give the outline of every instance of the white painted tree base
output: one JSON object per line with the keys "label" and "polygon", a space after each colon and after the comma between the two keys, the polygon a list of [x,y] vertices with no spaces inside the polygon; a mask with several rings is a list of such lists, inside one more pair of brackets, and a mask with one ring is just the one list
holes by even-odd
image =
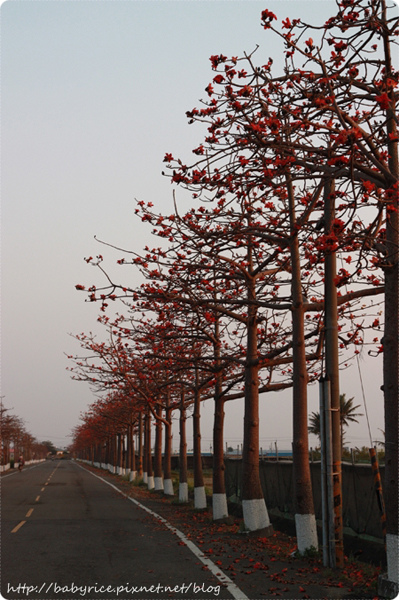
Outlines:
{"label": "white painted tree base", "polygon": [[148,476],[147,479],[147,486],[149,490],[155,489],[154,488],[155,486],[154,481],[154,477],[152,476]]}
{"label": "white painted tree base", "polygon": [[198,487],[194,488],[194,507],[197,509],[203,509],[207,507],[207,503],[205,491],[205,486],[200,486],[202,487]]}
{"label": "white painted tree base", "polygon": [[179,483],[179,502],[186,503],[184,502],[188,502],[188,484],[185,482],[181,483]]}
{"label": "white painted tree base", "polygon": [[266,505],[264,498],[260,499],[243,500],[242,503],[244,522],[246,529],[250,531],[254,531],[265,528],[270,526],[270,522]]}
{"label": "white painted tree base", "polygon": [[137,475],[137,472],[135,471],[130,471],[129,477],[129,481],[134,481]]}
{"label": "white painted tree base", "polygon": [[297,543],[298,550],[302,555],[307,550],[314,548],[318,549],[318,541],[317,532],[316,519],[314,514],[295,514],[295,520]]}
{"label": "white painted tree base", "polygon": [[174,491],[172,479],[165,479],[164,482],[164,494],[167,495],[172,496],[174,495]]}
{"label": "white painted tree base", "polygon": [[154,486],[156,491],[163,491],[164,488],[163,479],[162,477],[155,477],[154,480]]}
{"label": "white painted tree base", "polygon": [[399,585],[399,536],[394,534],[387,534],[386,537],[387,559],[387,571],[388,579],[393,582]]}
{"label": "white painted tree base", "polygon": [[147,478],[148,480],[147,472],[144,472],[143,475],[143,481],[146,485],[147,483]]}
{"label": "white painted tree base", "polygon": [[213,520],[216,520],[224,518],[228,516],[227,498],[226,494],[222,494],[218,493],[219,494],[213,494],[212,499],[212,504]]}

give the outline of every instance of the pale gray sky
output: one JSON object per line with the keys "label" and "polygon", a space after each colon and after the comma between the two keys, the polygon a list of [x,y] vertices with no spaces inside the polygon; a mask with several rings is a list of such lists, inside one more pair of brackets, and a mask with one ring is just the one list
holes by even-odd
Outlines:
{"label": "pale gray sky", "polygon": [[[199,98],[207,98],[204,89],[212,79],[209,57],[213,54],[238,55],[252,51],[258,43],[257,60],[262,63],[272,56],[277,67],[282,58],[275,36],[261,27],[260,14],[265,7],[275,11],[279,22],[286,17],[322,22],[333,13],[336,4],[330,0],[153,0],[99,1],[9,0],[1,5],[2,109],[2,327],[1,331],[2,393],[6,406],[25,420],[27,429],[40,440],[49,439],[61,447],[70,443],[70,430],[79,423],[79,416],[95,398],[86,384],[71,381],[64,352],[73,354],[80,350],[68,334],[95,331],[98,306],[86,303],[74,285],[98,283],[98,274],[84,262],[84,257],[101,253],[111,262],[115,257],[94,241],[94,235],[114,244],[138,250],[150,242],[147,228],[134,218],[135,198],[151,202],[166,213],[172,208],[172,187],[161,174],[165,152],[190,160],[192,150],[203,140],[199,127],[188,126],[185,112],[199,105]],[[261,445],[266,448],[277,439],[280,448],[291,447],[291,404],[290,391],[263,396],[261,420]],[[363,377],[374,439],[382,439],[383,409],[381,359],[362,360]],[[227,405],[226,441],[234,447],[242,441],[242,403]],[[364,409],[357,367],[343,374],[342,391]],[[350,428],[347,438],[355,447],[369,444],[365,418]],[[203,435],[205,451],[212,439],[212,402],[205,403]],[[318,410],[317,386],[311,388],[309,411]],[[134,272],[125,269],[121,274],[133,284]]]}

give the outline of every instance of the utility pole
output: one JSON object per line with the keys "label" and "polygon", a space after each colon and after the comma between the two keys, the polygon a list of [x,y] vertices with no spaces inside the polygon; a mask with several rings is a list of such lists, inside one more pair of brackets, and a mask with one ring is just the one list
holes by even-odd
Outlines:
{"label": "utility pole", "polygon": [[319,386],[320,408],[320,428],[321,450],[321,487],[322,509],[323,566],[334,568],[336,564],[335,532],[334,513],[333,476],[332,442],[331,427],[331,404],[330,381],[326,378],[321,378]]}

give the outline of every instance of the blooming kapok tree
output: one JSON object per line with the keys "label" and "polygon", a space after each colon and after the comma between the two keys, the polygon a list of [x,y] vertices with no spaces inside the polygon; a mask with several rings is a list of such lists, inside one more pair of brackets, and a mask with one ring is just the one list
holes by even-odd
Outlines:
{"label": "blooming kapok tree", "polygon": [[23,420],[19,417],[9,413],[9,409],[5,408],[2,402],[0,408],[0,447],[1,455],[0,466],[9,465],[11,461],[10,450],[13,449],[15,461],[19,455],[23,454],[25,461],[44,459],[48,452],[47,448],[43,443],[39,443],[26,429]]}

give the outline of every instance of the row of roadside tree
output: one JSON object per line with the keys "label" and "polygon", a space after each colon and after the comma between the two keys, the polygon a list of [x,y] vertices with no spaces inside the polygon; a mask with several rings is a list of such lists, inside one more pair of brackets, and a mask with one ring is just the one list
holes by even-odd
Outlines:
{"label": "row of roadside tree", "polygon": [[0,410],[0,434],[1,456],[0,467],[2,471],[7,469],[14,465],[14,462],[18,462],[20,456],[23,456],[24,462],[28,463],[45,459],[49,451],[46,443],[40,442],[27,431],[22,418],[10,413],[10,409],[5,408],[2,403]]}
{"label": "row of roadside tree", "polygon": [[[204,133],[191,165],[167,152],[165,176],[191,194],[191,208],[182,211],[175,200],[171,214],[158,213],[151,202],[138,201],[136,213],[158,242],[140,251],[119,249],[118,265],[139,271],[143,283],[133,287],[112,274],[102,255],[84,259],[101,271],[105,283],[76,288],[86,292],[88,301],[101,303],[100,321],[107,332],[104,341],[89,333],[75,336],[84,352],[74,357],[73,378],[90,383],[100,395],[75,431],[75,450],[97,453],[97,461],[108,464],[110,456],[123,457],[123,440],[127,439],[129,468],[135,472],[134,432],[144,432],[143,456],[147,473],[152,470],[150,421],[155,424],[154,477],[169,490],[172,413],[179,411],[181,456],[186,448],[185,422],[188,408],[192,408],[196,497],[199,507],[203,501],[201,465],[201,400],[214,399],[213,453],[213,512],[215,520],[228,514],[224,483],[223,438],[224,404],[228,401],[244,402],[242,502],[245,526],[251,531],[268,527],[269,519],[259,479],[259,394],[291,388],[293,401],[293,443],[295,515],[299,551],[318,546],[309,464],[307,391],[309,384],[321,378],[329,382],[331,395],[337,566],[343,566],[339,371],[358,353],[383,354],[382,388],[384,392],[388,576],[397,583],[398,535],[397,443],[398,419],[398,146],[396,106],[398,73],[392,63],[398,30],[397,8],[383,0],[344,0],[336,2],[336,11],[326,23],[307,24],[287,17],[278,27],[275,13],[263,9],[260,20],[270,45],[276,35],[284,44],[284,68],[275,74],[272,57],[266,60],[256,51],[241,57],[211,56],[212,80],[200,105],[186,113],[190,124],[197,123]],[[110,303],[120,300],[121,310],[110,316]],[[180,483],[186,484],[184,467]],[[165,441],[162,466],[162,433]]]}

